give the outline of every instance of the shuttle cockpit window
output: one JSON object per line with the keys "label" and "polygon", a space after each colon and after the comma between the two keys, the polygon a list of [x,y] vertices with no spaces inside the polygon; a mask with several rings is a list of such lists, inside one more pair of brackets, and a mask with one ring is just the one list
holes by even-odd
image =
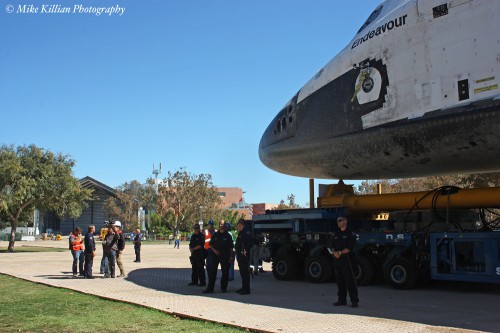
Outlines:
{"label": "shuttle cockpit window", "polygon": [[357,33],[359,33],[358,34],[374,21],[378,17],[382,10],[383,6],[382,4],[375,9],[366,21],[362,26]]}

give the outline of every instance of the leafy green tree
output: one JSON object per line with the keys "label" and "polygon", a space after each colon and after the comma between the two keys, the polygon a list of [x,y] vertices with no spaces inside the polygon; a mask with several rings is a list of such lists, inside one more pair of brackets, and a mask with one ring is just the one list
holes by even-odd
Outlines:
{"label": "leafy green tree", "polygon": [[[173,172],[168,172],[167,176],[163,181],[164,186],[160,187],[158,192],[157,213],[165,219],[169,219],[170,225],[175,233],[180,230],[183,231],[190,231],[194,223],[199,220],[202,211],[204,216],[215,216],[219,210],[220,198],[212,182],[212,178],[210,174],[202,174],[196,175],[188,172],[183,168]],[[168,218],[172,216],[173,220]]]}
{"label": "leafy green tree", "polygon": [[115,192],[116,197],[110,197],[106,202],[106,209],[108,213],[109,221],[118,220],[122,223],[122,227],[124,231],[131,231],[140,228],[138,217],[138,211],[140,206],[145,206],[144,203],[147,191],[147,187],[143,186],[140,182],[134,180],[129,183],[127,182],[118,187]]}
{"label": "leafy green tree", "polygon": [[0,211],[8,218],[12,228],[9,242],[8,251],[13,253],[15,241],[15,232],[20,222],[32,216],[35,208],[54,211],[60,218],[68,217],[77,218],[85,207],[85,201],[91,199],[91,190],[82,188],[77,179],[73,177],[72,167],[76,163],[68,156],[54,153],[34,145],[13,147],[15,146],[1,145],[0,150]]}
{"label": "leafy green tree", "polygon": [[236,227],[237,222],[241,219],[245,219],[245,214],[241,213],[241,215],[237,210],[233,210],[223,209],[225,210],[221,210],[220,216],[218,216],[217,220],[223,220],[230,223],[233,229]]}
{"label": "leafy green tree", "polygon": [[150,212],[150,217],[149,215],[150,222],[150,226],[148,227],[152,230],[158,230],[158,228],[167,226],[166,225],[166,224],[162,218],[161,216],[154,212]]}

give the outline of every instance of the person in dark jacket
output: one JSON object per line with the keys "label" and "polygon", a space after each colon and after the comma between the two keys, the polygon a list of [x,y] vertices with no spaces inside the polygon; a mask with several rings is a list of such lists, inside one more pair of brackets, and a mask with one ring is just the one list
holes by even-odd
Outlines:
{"label": "person in dark jacket", "polygon": [[191,254],[190,259],[192,267],[192,272],[191,281],[188,285],[192,286],[193,285],[206,286],[206,279],[204,267],[204,257],[203,253],[204,247],[204,235],[200,231],[200,225],[195,223],[194,228],[194,232],[190,239],[189,247]]}
{"label": "person in dark jacket", "polygon": [[232,260],[234,260],[233,253],[233,241],[231,235],[226,230],[225,222],[222,220],[219,224],[219,230],[212,235],[210,242],[210,246],[212,250],[211,256],[211,263],[209,275],[209,280],[207,288],[202,293],[213,293],[218,267],[220,263],[222,273],[221,284],[221,289],[223,292],[227,292],[229,269],[229,265]]}
{"label": "person in dark jacket", "polygon": [[134,245],[134,249],[136,257],[136,259],[134,262],[140,263],[141,261],[141,255],[140,257],[142,239],[142,235],[139,229],[136,229],[135,232],[134,240],[133,241]]}
{"label": "person in dark jacket", "polygon": [[250,294],[250,266],[249,264],[250,250],[254,244],[252,234],[250,228],[245,227],[245,220],[240,219],[237,225],[238,235],[236,239],[236,257],[238,264],[239,270],[242,280],[242,287],[235,292],[237,292],[242,295]]}
{"label": "person in dark jacket", "polygon": [[118,250],[118,244],[119,236],[114,225],[111,225],[108,230],[108,232],[103,243],[103,249],[108,259],[108,263],[107,270],[104,276],[106,278],[112,277],[110,278],[115,278],[115,273],[116,253]]}
{"label": "person in dark jacket", "polygon": [[347,218],[340,216],[337,220],[339,231],[335,232],[333,240],[333,249],[332,254],[334,257],[334,266],[337,284],[338,286],[338,300],[333,304],[336,306],[346,305],[347,293],[348,291],[352,303],[352,307],[358,307],[359,300],[357,288],[353,270],[353,252],[356,241],[356,235],[347,228]]}
{"label": "person in dark jacket", "polygon": [[85,259],[84,278],[91,279],[95,278],[92,276],[93,259],[95,256],[95,249],[96,251],[95,244],[94,236],[95,228],[93,224],[88,227],[88,232],[85,236],[84,241],[85,250],[84,251]]}

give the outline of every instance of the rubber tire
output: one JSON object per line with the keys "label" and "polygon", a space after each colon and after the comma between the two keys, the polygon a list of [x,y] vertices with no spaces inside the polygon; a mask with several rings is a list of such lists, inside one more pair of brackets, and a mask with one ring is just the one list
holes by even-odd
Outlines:
{"label": "rubber tire", "polygon": [[358,285],[366,285],[370,284],[373,280],[375,275],[375,268],[373,264],[369,258],[365,256],[361,255],[357,255],[356,258],[357,267],[358,271],[356,275],[355,273],[355,278]]}
{"label": "rubber tire", "polygon": [[418,281],[418,278],[415,267],[409,259],[402,257],[394,257],[384,264],[384,275],[385,281],[395,289],[409,289],[415,287]]}
{"label": "rubber tire", "polygon": [[320,254],[321,255],[312,256],[307,258],[304,265],[304,274],[307,279],[311,282],[316,283],[323,283],[331,281],[334,275],[334,271],[333,264],[331,260],[325,256]]}
{"label": "rubber tire", "polygon": [[292,280],[296,278],[298,271],[298,265],[297,261],[294,256],[288,254],[286,255],[281,255],[277,257],[273,260],[272,265],[272,270],[274,277],[278,280]]}

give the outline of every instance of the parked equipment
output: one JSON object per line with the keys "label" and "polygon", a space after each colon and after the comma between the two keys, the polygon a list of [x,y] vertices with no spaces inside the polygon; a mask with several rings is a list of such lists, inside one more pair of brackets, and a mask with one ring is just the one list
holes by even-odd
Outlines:
{"label": "parked equipment", "polygon": [[368,284],[375,279],[383,279],[396,289],[414,288],[420,281],[441,280],[500,283],[500,224],[498,216],[487,222],[485,216],[495,214],[484,209],[500,207],[500,188],[464,189],[453,187],[444,187],[428,192],[400,193],[369,195],[355,195],[352,187],[341,183],[329,186],[324,196],[318,198],[318,208],[305,209],[273,210],[253,217],[253,230],[262,240],[260,256],[267,261],[271,261],[273,274],[278,280],[289,280],[304,276],[309,281],[318,283],[330,281],[334,276],[332,258],[328,251],[332,237],[337,228],[336,220],[338,216],[348,216],[349,226],[358,236],[355,252],[356,261],[355,270],[357,280],[360,285]]}

